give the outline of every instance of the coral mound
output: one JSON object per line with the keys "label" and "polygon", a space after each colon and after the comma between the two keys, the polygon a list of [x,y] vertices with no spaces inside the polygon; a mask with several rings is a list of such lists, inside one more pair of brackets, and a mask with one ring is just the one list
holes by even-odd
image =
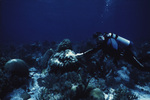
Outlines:
{"label": "coral mound", "polygon": [[15,75],[21,77],[27,77],[29,75],[28,66],[27,65],[23,60],[19,59],[12,59],[10,60],[6,63],[4,67],[5,71],[13,76]]}
{"label": "coral mound", "polygon": [[58,52],[53,55],[49,61],[49,64],[53,73],[54,70],[54,72],[60,70],[63,72],[64,69],[64,71],[67,70],[65,71],[69,70],[73,70],[76,66],[78,60],[75,55],[75,52],[69,49],[67,49],[64,51]]}
{"label": "coral mound", "polygon": [[58,52],[68,49],[72,49],[71,41],[69,39],[65,39],[58,45],[57,50]]}

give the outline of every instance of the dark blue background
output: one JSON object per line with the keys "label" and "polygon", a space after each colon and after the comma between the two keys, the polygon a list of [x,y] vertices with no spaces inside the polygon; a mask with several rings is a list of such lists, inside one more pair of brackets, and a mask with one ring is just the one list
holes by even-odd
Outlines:
{"label": "dark blue background", "polygon": [[140,42],[144,40],[150,40],[150,5],[149,0],[1,0],[0,17],[1,21],[0,22],[0,44],[9,43],[25,43],[37,41],[42,41],[46,40],[51,41],[60,41],[64,39],[64,38],[68,38],[72,41],[78,41],[85,40],[91,38],[94,33],[98,31],[103,32],[113,32],[129,39],[135,42]]}

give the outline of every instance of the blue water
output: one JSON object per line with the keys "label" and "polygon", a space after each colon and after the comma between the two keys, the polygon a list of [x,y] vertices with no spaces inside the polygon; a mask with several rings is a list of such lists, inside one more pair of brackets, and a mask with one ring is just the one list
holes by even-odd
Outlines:
{"label": "blue water", "polygon": [[37,41],[42,41],[46,40],[51,41],[60,41],[64,39],[64,38],[68,38],[72,41],[77,41],[86,40],[92,37],[93,33],[98,31],[103,32],[113,32],[129,39],[134,42],[146,40],[150,40],[150,24],[149,26],[150,20],[150,0],[0,0],[1,5],[0,11],[1,15],[0,20],[1,18],[0,25],[0,44],[9,43],[25,43]]}

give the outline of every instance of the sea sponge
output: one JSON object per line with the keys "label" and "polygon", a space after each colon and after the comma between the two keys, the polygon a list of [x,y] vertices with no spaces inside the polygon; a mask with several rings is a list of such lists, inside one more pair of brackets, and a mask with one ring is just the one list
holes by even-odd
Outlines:
{"label": "sea sponge", "polygon": [[6,63],[4,67],[4,70],[12,76],[17,75],[15,76],[24,77],[28,77],[29,73],[28,66],[27,65],[23,60],[19,59],[12,59],[7,62]]}

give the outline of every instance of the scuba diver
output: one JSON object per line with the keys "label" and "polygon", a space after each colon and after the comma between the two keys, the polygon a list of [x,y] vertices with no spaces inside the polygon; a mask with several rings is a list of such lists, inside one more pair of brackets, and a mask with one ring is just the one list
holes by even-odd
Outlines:
{"label": "scuba diver", "polygon": [[117,61],[121,58],[119,57],[123,57],[127,62],[131,64],[138,69],[142,71],[149,71],[150,73],[150,69],[141,64],[137,59],[134,54],[132,50],[132,48],[133,42],[130,41],[124,38],[113,33],[107,33],[95,32],[97,33],[92,36],[96,39],[97,46],[94,48],[88,50],[82,53],[77,53],[76,56],[82,56],[91,54],[95,53],[100,50],[102,50],[104,54],[103,56],[104,58],[104,55],[108,55],[114,58],[114,60],[113,61],[116,66],[118,66],[118,62]]}

